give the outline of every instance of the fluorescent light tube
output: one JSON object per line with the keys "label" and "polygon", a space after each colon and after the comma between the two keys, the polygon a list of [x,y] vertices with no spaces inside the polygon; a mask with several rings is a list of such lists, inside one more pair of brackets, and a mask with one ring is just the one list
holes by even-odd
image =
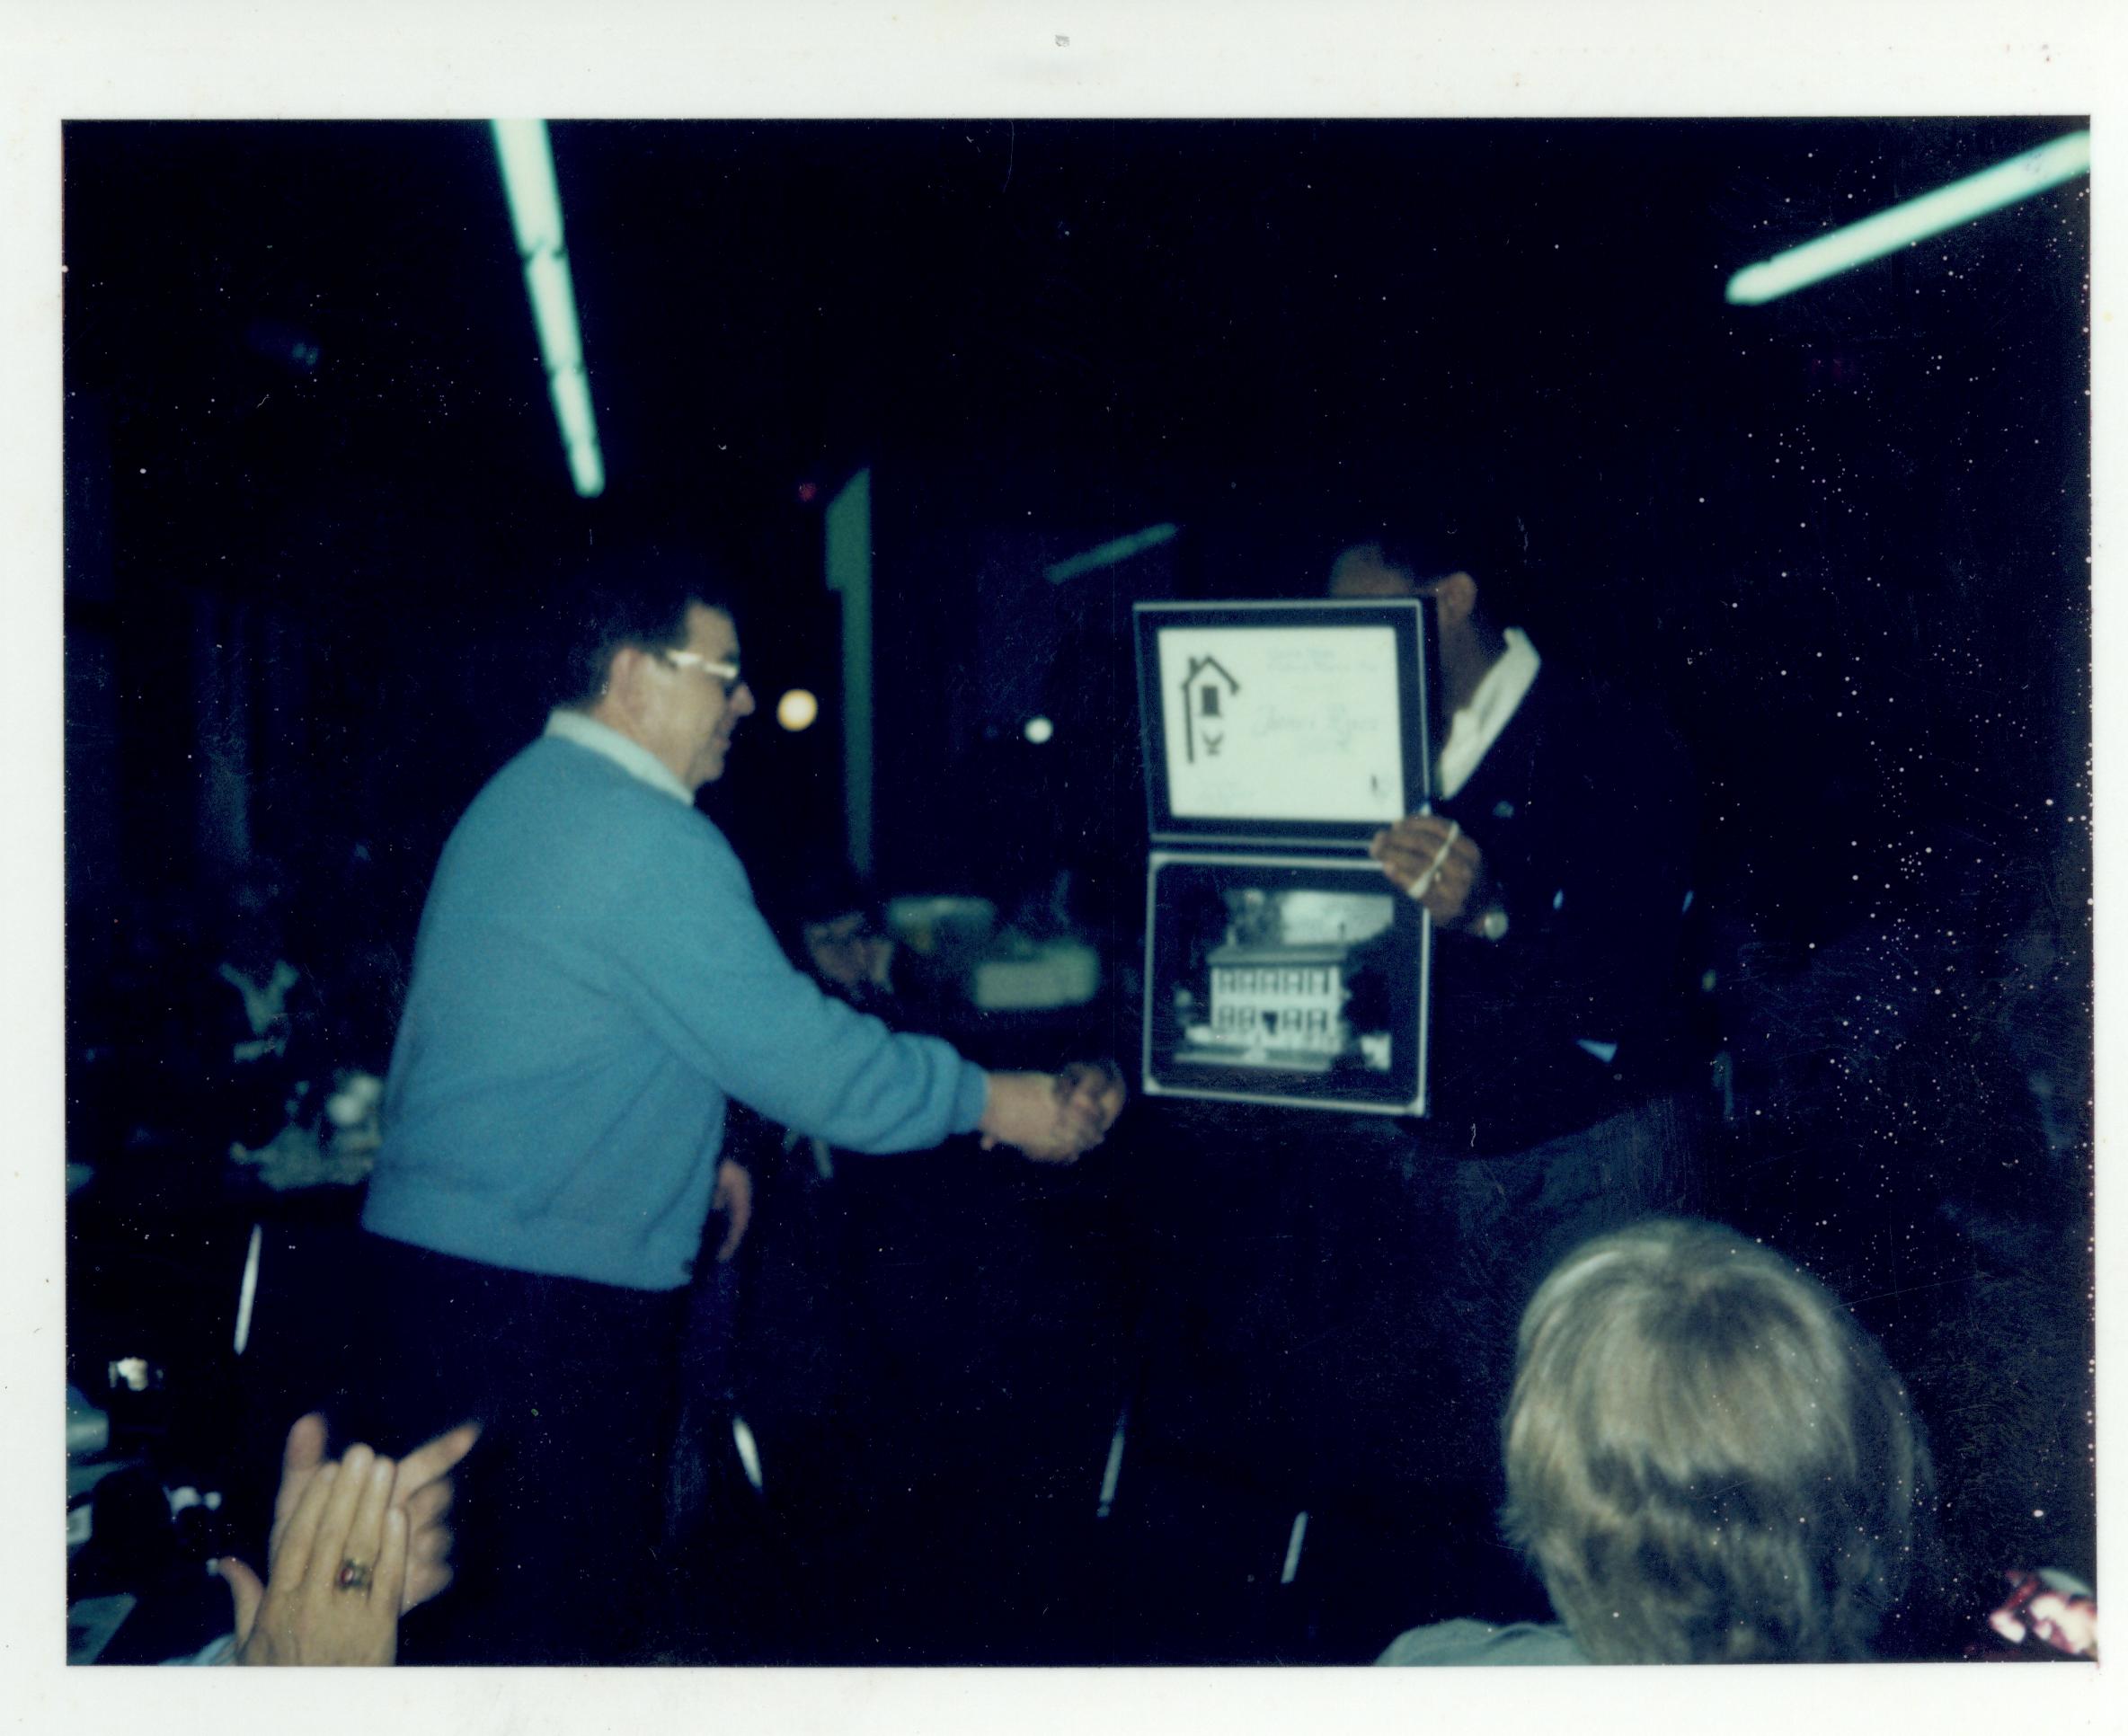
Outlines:
{"label": "fluorescent light tube", "polygon": [[571,274],[565,258],[551,253],[539,253],[526,261],[524,273],[545,367],[550,373],[558,374],[583,368],[583,356]]}
{"label": "fluorescent light tube", "polygon": [[1144,550],[1166,543],[1177,536],[1177,527],[1172,523],[1162,523],[1111,541],[1047,567],[1044,574],[1051,583],[1061,583],[1081,573],[1123,561]]}
{"label": "fluorescent light tube", "polygon": [[2091,135],[2087,131],[2070,135],[1743,269],[1730,280],[1725,298],[1733,304],[1760,305],[2035,194],[2089,171]]}
{"label": "fluorescent light tube", "polygon": [[497,120],[491,122],[520,258],[542,252],[559,252],[563,247],[561,209],[547,127],[543,120]]}
{"label": "fluorescent light tube", "polygon": [[587,377],[572,279],[564,248],[560,202],[548,130],[544,120],[494,120],[490,121],[541,353],[573,484],[580,495],[590,498],[602,492],[605,480]]}
{"label": "fluorescent light tube", "polygon": [[601,454],[594,443],[578,443],[568,447],[566,454],[572,474],[572,484],[580,496],[586,499],[594,498],[602,493],[606,483]]}
{"label": "fluorescent light tube", "polygon": [[596,444],[596,430],[587,377],[581,368],[554,373],[549,378],[550,394],[565,446]]}

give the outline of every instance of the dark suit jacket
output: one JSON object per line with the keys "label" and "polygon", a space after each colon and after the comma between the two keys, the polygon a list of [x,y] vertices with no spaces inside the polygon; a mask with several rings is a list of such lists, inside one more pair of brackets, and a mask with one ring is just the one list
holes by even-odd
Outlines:
{"label": "dark suit jacket", "polygon": [[[1430,1139],[1450,1153],[1512,1152],[1583,1128],[1689,1080],[1693,1065],[1683,971],[1684,911],[1694,857],[1698,808],[1689,762],[1673,735],[1653,713],[1593,689],[1547,659],[1511,722],[1458,795],[1436,805],[1478,843],[1510,929],[1497,943],[1436,930],[1430,1037]],[[1608,1062],[1582,1047],[1582,1040],[1618,1049]]]}

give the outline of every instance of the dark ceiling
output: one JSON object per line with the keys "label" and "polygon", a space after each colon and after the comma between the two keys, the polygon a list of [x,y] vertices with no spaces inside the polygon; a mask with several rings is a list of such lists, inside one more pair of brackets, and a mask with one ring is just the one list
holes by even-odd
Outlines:
{"label": "dark ceiling", "polygon": [[[1691,416],[1706,392],[1746,379],[1755,346],[1794,340],[1852,351],[2034,314],[2081,295],[2055,244],[2080,252],[2081,204],[2067,194],[2035,200],[1929,244],[1941,259],[1893,261],[1769,310],[1731,310],[1720,292],[1731,271],[1813,233],[2059,134],[2067,122],[557,124],[552,132],[590,374],[614,498],[747,500],[894,449],[972,453],[1160,492],[1243,471],[1464,438],[1546,438],[1568,446]],[[108,394],[120,459],[228,515],[325,468],[524,501],[567,489],[486,130],[480,124],[75,125],[66,132],[69,389]]]}
{"label": "dark ceiling", "polygon": [[[311,699],[386,824],[417,805],[433,831],[534,719],[510,619],[528,579],[635,512],[716,527],[784,588],[749,660],[828,691],[838,664],[819,567],[820,503],[859,465],[877,465],[883,802],[900,793],[912,876],[966,859],[949,796],[1000,729],[1001,660],[1040,672],[1070,788],[1095,787],[1129,752],[1129,694],[1078,677],[1057,634],[1100,641],[1148,577],[1195,596],[1311,590],[1360,503],[1420,501],[1433,457],[1484,454],[1514,481],[1534,572],[1565,624],[1547,639],[1668,699],[1709,774],[1716,843],[1768,906],[1862,896],[1816,855],[1871,828],[1908,849],[1919,766],[1982,786],[2006,836],[2032,823],[2035,789],[2074,802],[2088,740],[2088,209],[2075,182],[1763,308],[1729,307],[1722,288],[1741,266],[2079,125],[2028,118],[1911,121],[554,123],[553,144],[609,488],[586,503],[568,485],[487,129],[482,123],[71,124],[65,135],[70,607],[119,605],[118,683],[129,695],[167,686],[163,722],[132,730],[127,799],[186,775],[188,688],[165,662],[190,594],[265,595],[343,652]],[[1057,607],[1039,563],[1159,519],[1184,527],[1168,552]],[[835,781],[826,731],[801,768],[760,732],[728,799]],[[1824,831],[1788,823],[1801,804],[1837,817]],[[1019,825],[1032,859],[1060,846]]]}

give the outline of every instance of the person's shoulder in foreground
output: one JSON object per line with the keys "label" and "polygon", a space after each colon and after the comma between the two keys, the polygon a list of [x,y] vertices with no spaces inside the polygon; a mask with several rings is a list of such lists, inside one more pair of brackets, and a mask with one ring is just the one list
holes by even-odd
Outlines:
{"label": "person's shoulder in foreground", "polygon": [[1397,1636],[1377,1661],[1378,1665],[1414,1667],[1583,1665],[1591,1661],[1563,1625],[1519,1623],[1498,1626],[1474,1620],[1459,1618],[1415,1627]]}

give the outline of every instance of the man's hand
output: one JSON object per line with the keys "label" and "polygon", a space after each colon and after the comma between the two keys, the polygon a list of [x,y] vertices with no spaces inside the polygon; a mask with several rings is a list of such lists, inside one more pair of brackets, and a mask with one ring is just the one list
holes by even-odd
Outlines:
{"label": "man's hand", "polygon": [[251,1665],[376,1665],[395,1661],[398,1621],[404,1603],[409,1567],[408,1513],[392,1499],[399,1466],[359,1444],[339,1463],[313,1467],[271,1546],[266,1585],[234,1556],[218,1563],[235,1601],[236,1661]]}
{"label": "man's hand", "polygon": [[1059,1075],[1034,1073],[989,1073],[989,1094],[979,1127],[985,1150],[1006,1143],[1034,1161],[1069,1164],[1100,1143],[1122,1106],[1124,1094],[1122,1077],[1104,1066],[1081,1063]]}
{"label": "man's hand", "polygon": [[1452,820],[1434,814],[1410,815],[1373,837],[1369,852],[1395,883],[1424,904],[1438,926],[1466,929],[1474,922],[1483,900],[1477,896],[1486,876],[1482,849]]}
{"label": "man's hand", "polygon": [[720,1264],[731,1262],[748,1231],[752,1209],[753,1186],[749,1169],[727,1157],[720,1162],[710,1209],[726,1215],[727,1231],[714,1256]]}
{"label": "man's hand", "polygon": [[[425,1443],[398,1462],[392,1498],[394,1507],[405,1510],[409,1530],[404,1608],[410,1609],[442,1592],[454,1575],[448,1561],[453,1534],[444,1523],[454,1498],[450,1474],[479,1439],[479,1425],[468,1422]],[[276,1499],[268,1557],[270,1565],[304,1495],[325,1464],[326,1419],[315,1413],[300,1418],[291,1428],[285,1446],[281,1481]]]}
{"label": "man's hand", "polygon": [[1112,1062],[1071,1062],[1056,1076],[1056,1092],[1063,1103],[1067,1120],[1091,1135],[1088,1145],[1099,1144],[1119,1116],[1127,1100],[1127,1090],[1121,1072]]}

